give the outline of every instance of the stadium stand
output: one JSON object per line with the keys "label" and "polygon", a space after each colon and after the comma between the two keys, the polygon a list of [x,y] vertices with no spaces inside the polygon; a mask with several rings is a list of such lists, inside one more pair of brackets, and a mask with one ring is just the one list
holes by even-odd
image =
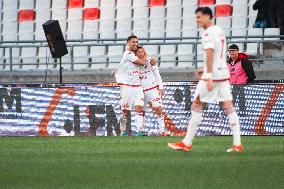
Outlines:
{"label": "stadium stand", "polygon": [[[279,37],[265,37],[273,35],[279,35],[279,28],[268,28],[264,30],[252,27],[257,13],[251,9],[255,0],[139,0],[131,0],[127,1],[121,0],[12,0],[6,1],[0,0],[0,7],[2,14],[0,26],[1,31],[1,38],[0,55],[2,53],[0,71],[9,71],[11,61],[13,65],[11,69],[16,71],[27,70],[45,70],[47,61],[52,63],[49,69],[56,68],[56,60],[52,60],[46,48],[45,37],[41,25],[49,19],[59,20],[63,35],[67,41],[69,52],[62,60],[65,70],[77,70],[111,68],[119,62],[122,52],[125,48],[125,38],[131,34],[134,34],[141,38],[140,43],[145,44],[149,54],[157,58],[161,68],[177,67],[197,68],[202,61],[201,50],[199,42],[200,32],[195,21],[195,9],[199,6],[208,6],[213,9],[216,24],[222,27],[229,39],[229,43],[237,43],[242,51],[252,55],[261,57],[265,55],[263,41],[279,40]],[[10,46],[6,45],[12,45],[12,55],[10,55]],[[41,40],[38,44],[35,40]],[[254,37],[257,35],[264,37]],[[77,40],[73,42],[67,40]]]}

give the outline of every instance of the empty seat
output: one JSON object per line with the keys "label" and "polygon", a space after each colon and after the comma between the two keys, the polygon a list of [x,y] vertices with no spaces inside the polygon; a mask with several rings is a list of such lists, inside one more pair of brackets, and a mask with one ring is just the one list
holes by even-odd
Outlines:
{"label": "empty seat", "polygon": [[124,46],[108,46],[108,56],[107,54],[109,61],[108,66],[109,68],[113,68],[117,67],[117,66],[121,60],[124,50]]}
{"label": "empty seat", "polygon": [[94,8],[99,6],[99,1],[101,0],[85,0],[85,8]]}
{"label": "empty seat", "polygon": [[164,18],[165,16],[165,7],[161,7],[157,6],[158,7],[151,7],[150,10],[150,18]]}
{"label": "empty seat", "polygon": [[141,38],[148,38],[149,37],[148,33],[149,34],[148,30],[133,29],[132,31],[132,35],[133,34],[139,37],[139,42],[143,42],[145,40],[141,40]]}
{"label": "empty seat", "polygon": [[98,20],[100,17],[100,9],[96,8],[87,8],[85,9],[84,10],[83,15],[83,19],[86,20]]}
{"label": "empty seat", "polygon": [[6,0],[4,1],[3,2],[3,11],[10,10],[17,10],[18,8],[18,0],[7,0],[9,1]]}
{"label": "empty seat", "polygon": [[3,36],[7,34],[16,33],[18,32],[18,22],[14,21],[12,22],[4,22],[3,25],[3,30],[2,32]]}
{"label": "empty seat", "polygon": [[175,67],[176,65],[176,45],[161,45],[160,48],[160,67],[166,68],[167,67]]}
{"label": "empty seat", "polygon": [[[113,30],[111,31],[100,31],[100,39],[114,39],[115,37],[115,31]],[[107,41],[104,43],[113,43],[115,40],[111,41]]]}
{"label": "empty seat", "polygon": [[140,18],[142,19],[135,19],[133,22],[133,30],[148,30],[148,19]]}
{"label": "empty seat", "polygon": [[197,8],[197,6],[195,5],[184,5],[183,8],[183,17],[191,17],[189,18],[194,17],[194,20],[193,21],[197,20],[195,18],[195,11]]}
{"label": "empty seat", "polygon": [[106,51],[106,46],[91,46],[90,49],[90,55],[92,58],[92,65],[91,65],[93,69],[104,68],[106,67],[107,60]]}
{"label": "empty seat", "polygon": [[[250,55],[257,55],[257,50],[258,46],[256,42],[254,44],[254,42],[252,43],[247,43],[247,48],[246,52]],[[250,28],[248,31],[248,36],[262,36],[263,34],[263,30],[260,28]],[[260,45],[260,55],[263,54],[263,46],[261,42]],[[260,40],[260,38],[249,38],[246,40]]]}
{"label": "empty seat", "polygon": [[232,15],[233,9],[231,5],[229,4],[226,4],[222,5],[216,5],[215,10],[215,16],[218,17],[227,17]]}
{"label": "empty seat", "polygon": [[33,9],[34,7],[34,0],[20,0],[19,3],[19,9]]}
{"label": "empty seat", "polygon": [[21,22],[23,23],[19,23],[19,33],[29,33],[34,32],[34,23],[32,22]]}
{"label": "empty seat", "polygon": [[4,10],[3,13],[3,20],[4,22],[17,21],[18,15],[17,10]]}
{"label": "empty seat", "polygon": [[158,54],[159,46],[157,45],[143,45],[143,47],[144,47],[146,51],[148,56],[153,57],[154,57],[157,61],[159,57]]}
{"label": "empty seat", "polygon": [[139,7],[135,8],[134,6],[133,12],[133,16],[134,20],[136,18],[148,18],[149,14],[149,7]]}
{"label": "empty seat", "polygon": [[181,27],[181,19],[179,18],[168,18],[166,21],[166,30],[177,29],[178,31]]}
{"label": "empty seat", "polygon": [[21,69],[29,70],[36,69],[37,65],[37,59],[36,55],[37,49],[34,47],[22,47],[21,52],[21,58],[22,60]]}
{"label": "empty seat", "polygon": [[231,28],[231,17],[217,17],[216,20],[216,25],[222,28],[222,29]]}
{"label": "empty seat", "polygon": [[[166,34],[165,34],[167,38],[180,38],[181,36],[181,30],[179,29],[167,29],[166,32]],[[176,41],[180,41],[178,40],[169,40],[168,41],[173,42]]]}
{"label": "empty seat", "polygon": [[120,10],[121,7],[128,7],[132,6],[131,1],[119,0],[117,0],[116,5],[117,8],[118,6]]}
{"label": "empty seat", "polygon": [[49,9],[51,6],[51,0],[36,0],[35,3],[36,10],[41,9]]}
{"label": "empty seat", "polygon": [[132,24],[130,19],[126,19],[122,18],[123,19],[117,19],[116,24],[116,30],[131,30],[131,28]]}
{"label": "empty seat", "polygon": [[73,48],[74,62],[74,68],[75,70],[82,69],[86,69],[88,68],[90,64],[89,65],[88,48],[87,46],[76,46]]}
{"label": "empty seat", "polygon": [[67,40],[78,40],[82,39],[82,34],[81,30],[76,30],[78,31],[75,30],[73,31],[69,31],[65,34],[67,34]]}
{"label": "empty seat", "polygon": [[166,4],[166,0],[149,0],[149,6],[165,6]]}
{"label": "empty seat", "polygon": [[130,7],[120,7],[117,9],[117,13],[116,18],[131,18],[132,14],[132,8]]}
{"label": "empty seat", "polygon": [[184,0],[182,2],[183,7],[184,6],[191,5],[198,5],[198,1],[196,0],[190,1],[186,0],[188,1]]}
{"label": "empty seat", "polygon": [[237,43],[234,41],[243,41],[247,38],[245,38],[246,34],[246,28],[235,28],[237,29],[233,29],[232,32],[232,36],[245,36],[242,38],[232,38],[230,43],[234,43],[238,45],[240,52],[243,52],[244,50],[244,43]]}
{"label": "empty seat", "polygon": [[114,7],[115,5],[115,0],[101,0],[100,2],[100,4],[101,2],[100,7]]}
{"label": "empty seat", "polygon": [[[132,34],[132,30],[116,30],[116,38],[126,38]],[[140,35],[139,36],[140,38]]]}
{"label": "empty seat", "polygon": [[151,19],[150,22],[150,30],[164,30],[165,26],[165,19],[163,18],[153,18],[155,19]]}
{"label": "empty seat", "polygon": [[216,0],[199,0],[199,4],[200,6],[211,5],[215,4]]}
{"label": "empty seat", "polygon": [[84,0],[68,0],[68,7],[69,9],[76,8],[83,8],[84,6]]}
{"label": "empty seat", "polygon": [[68,32],[71,31],[78,31],[82,32],[83,20],[79,19],[81,20],[69,20],[68,23]]}
{"label": "empty seat", "polygon": [[[190,38],[194,37],[198,37],[198,30],[196,29],[186,29],[188,28],[182,30],[182,36],[183,38],[188,37],[192,37]],[[187,41],[191,41],[196,39],[190,39]]]}
{"label": "empty seat", "polygon": [[37,9],[36,15],[36,19],[35,17],[36,22],[42,21],[42,23],[46,22],[46,21],[50,20],[51,16],[51,11],[48,9]]}
{"label": "empty seat", "polygon": [[133,7],[142,7],[145,6],[143,7],[148,6],[148,0],[134,0],[133,3]]}
{"label": "empty seat", "polygon": [[[164,38],[165,36],[165,30],[150,30],[149,32],[150,36],[148,37],[153,38]],[[161,42],[164,40],[151,40],[151,42]]]}
{"label": "empty seat", "polygon": [[83,15],[83,9],[79,8],[75,8],[77,9],[68,9],[68,20],[75,20],[82,19]]}
{"label": "empty seat", "polygon": [[68,11],[64,8],[60,8],[56,9],[52,9],[52,19],[55,20],[66,20],[67,12]]}
{"label": "empty seat", "polygon": [[98,31],[99,27],[99,21],[97,20],[85,20],[84,23],[84,32],[87,31]]}
{"label": "empty seat", "polygon": [[182,5],[182,0],[167,0],[167,6],[180,5]]}
{"label": "empty seat", "polygon": [[21,22],[27,21],[31,21],[35,20],[35,11],[33,10],[20,10],[18,13],[18,21]]}
{"label": "empty seat", "polygon": [[168,6],[167,9],[167,18],[176,18],[176,17],[180,18],[182,13],[182,7],[180,6]]}
{"label": "empty seat", "polygon": [[182,28],[185,29],[190,29],[197,28],[197,24],[195,20],[195,17],[183,17],[182,24]]}
{"label": "empty seat", "polygon": [[115,23],[114,19],[100,19],[100,31],[114,31],[115,27]]}
{"label": "empty seat", "polygon": [[115,8],[113,7],[101,7],[100,10],[100,18],[103,19],[114,19],[115,17]]}
{"label": "empty seat", "polygon": [[194,58],[193,49],[193,45],[191,44],[179,44],[177,47],[178,63],[178,67],[193,67],[193,56]]}
{"label": "empty seat", "polygon": [[233,3],[233,16],[247,16],[248,12],[247,13],[248,7],[247,3]]}
{"label": "empty seat", "polygon": [[216,0],[216,4],[231,4],[231,1],[233,0]]}
{"label": "empty seat", "polygon": [[[83,39],[98,39],[98,33],[99,35],[98,31],[84,31],[83,34]],[[89,42],[92,43],[94,42]]]}
{"label": "empty seat", "polygon": [[[264,37],[268,35],[273,35],[271,36],[276,35],[280,35],[280,29],[278,28],[265,28],[264,31]],[[279,37],[275,37],[273,38],[264,38],[264,40],[279,40]]]}
{"label": "empty seat", "polygon": [[67,7],[67,0],[52,0],[52,9],[56,9],[65,8]]}
{"label": "empty seat", "polygon": [[247,17],[245,16],[235,16],[233,17],[232,18],[232,26],[233,30],[235,28],[246,28],[247,26]]}

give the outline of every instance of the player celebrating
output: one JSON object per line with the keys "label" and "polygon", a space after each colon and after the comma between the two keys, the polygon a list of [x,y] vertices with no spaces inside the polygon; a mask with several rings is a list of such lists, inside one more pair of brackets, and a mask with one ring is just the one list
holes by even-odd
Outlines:
{"label": "player celebrating", "polygon": [[120,87],[120,104],[122,111],[122,115],[120,119],[120,128],[122,132],[121,135],[125,136],[129,134],[126,133],[126,126],[127,118],[130,117],[130,110],[134,109],[135,113],[136,121],[136,126],[138,129],[137,135],[141,136],[145,135],[144,132],[144,97],[143,92],[140,81],[139,74],[139,69],[138,65],[145,65],[147,57],[142,57],[144,58],[140,59],[133,53],[137,50],[138,38],[134,35],[130,35],[127,40],[128,49],[124,53],[122,57],[121,61],[118,66],[113,72],[115,76],[117,82]]}
{"label": "player celebrating", "polygon": [[[162,96],[164,95],[164,91],[162,81],[155,59],[150,57],[147,57],[146,63],[144,66],[140,66],[140,73],[141,85],[143,89],[145,101],[147,103],[144,105],[150,104],[154,112],[157,116],[157,120],[159,125],[159,134],[164,134],[165,130],[165,126],[164,119],[162,112],[162,108],[161,97]],[[147,56],[145,50],[142,46],[138,45],[136,52],[136,56],[141,59]]]}
{"label": "player celebrating", "polygon": [[240,129],[239,118],[233,106],[229,80],[229,72],[227,67],[225,58],[226,54],[226,39],[222,30],[218,27],[212,24],[212,10],[208,7],[200,7],[195,10],[196,20],[199,26],[206,30],[202,35],[202,43],[204,51],[204,60],[206,64],[203,69],[203,71],[198,70],[197,75],[200,80],[196,88],[194,101],[191,108],[192,115],[190,120],[185,138],[181,142],[173,143],[168,143],[169,147],[176,150],[181,150],[188,151],[192,150],[192,142],[202,118],[202,114],[204,103],[219,101],[222,105],[224,111],[228,117],[233,136],[233,146],[226,152],[242,152],[242,147],[240,135]]}

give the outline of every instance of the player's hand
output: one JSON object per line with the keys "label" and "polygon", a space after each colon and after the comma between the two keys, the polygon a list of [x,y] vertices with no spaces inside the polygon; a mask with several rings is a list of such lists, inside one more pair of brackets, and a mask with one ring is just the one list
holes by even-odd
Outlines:
{"label": "player's hand", "polygon": [[206,79],[206,84],[208,91],[212,91],[214,87],[213,86],[213,80],[212,79],[208,79],[207,81]]}
{"label": "player's hand", "polygon": [[200,80],[203,73],[203,68],[201,68],[195,71],[195,77],[199,80]]}
{"label": "player's hand", "polygon": [[159,93],[161,97],[165,95],[165,90],[163,89],[158,89]]}

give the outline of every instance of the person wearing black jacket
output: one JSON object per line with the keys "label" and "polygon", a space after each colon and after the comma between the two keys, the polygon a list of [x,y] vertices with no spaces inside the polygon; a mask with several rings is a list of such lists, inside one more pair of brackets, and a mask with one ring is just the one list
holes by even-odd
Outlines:
{"label": "person wearing black jacket", "polygon": [[[264,0],[267,1],[268,15],[268,17],[271,29],[272,28],[279,28],[280,30],[280,35],[284,35],[284,1],[282,0]],[[280,38],[283,40],[284,38]]]}
{"label": "person wearing black jacket", "polygon": [[267,8],[268,4],[267,0],[257,0],[253,5],[253,10],[258,10],[257,16],[255,22],[253,26],[255,28],[266,28],[271,26],[269,26],[268,17],[268,11],[267,13],[268,9]]}
{"label": "person wearing black jacket", "polygon": [[245,84],[252,83],[256,77],[255,74],[251,61],[248,60],[248,56],[247,55],[243,53],[239,53],[239,49],[237,45],[233,44],[231,44],[228,50],[230,58],[227,60],[227,64],[229,69],[230,75],[230,83],[233,84],[233,88],[232,92],[233,96],[233,100],[234,104],[236,103],[238,98],[238,100],[240,113],[240,116],[245,115],[245,101],[246,101],[244,92],[244,86]]}

